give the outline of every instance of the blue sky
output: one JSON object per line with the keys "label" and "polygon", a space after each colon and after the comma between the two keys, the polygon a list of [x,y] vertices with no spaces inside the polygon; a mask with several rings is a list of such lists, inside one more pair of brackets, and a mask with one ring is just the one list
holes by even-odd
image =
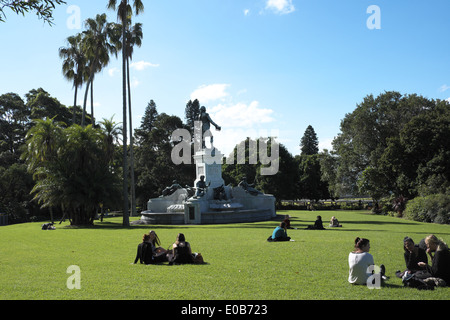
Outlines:
{"label": "blue sky", "polygon": [[[143,23],[144,38],[142,47],[135,49],[132,71],[133,127],[138,127],[147,104],[152,99],[157,103],[158,111],[184,118],[184,111],[187,100],[197,98],[223,130],[215,133],[215,146],[225,153],[230,152],[234,144],[249,136],[256,138],[262,135],[275,134],[293,155],[299,154],[299,143],[307,126],[312,125],[317,133],[321,148],[330,148],[332,139],[339,133],[340,121],[349,113],[369,94],[377,95],[385,91],[394,90],[405,94],[416,93],[432,99],[448,99],[450,95],[450,1],[446,0],[215,0],[144,0],[145,12],[133,21]],[[85,29],[76,29],[76,20],[83,21],[103,12],[107,13],[110,21],[116,21],[115,13],[106,9],[107,1],[68,1],[67,5],[59,6],[54,13],[55,25],[50,27],[31,13],[23,17],[6,10],[7,22],[0,24],[0,93],[15,92],[22,96],[32,89],[41,87],[68,106],[72,104],[74,91],[71,83],[63,78],[58,49],[66,45],[66,38]],[[97,119],[114,117],[117,122],[122,122],[121,87],[121,60],[112,58],[110,64],[97,76],[94,85],[95,114]],[[374,4],[379,11],[367,11]],[[369,28],[377,22],[379,29]],[[78,99],[82,105],[83,90]]]}

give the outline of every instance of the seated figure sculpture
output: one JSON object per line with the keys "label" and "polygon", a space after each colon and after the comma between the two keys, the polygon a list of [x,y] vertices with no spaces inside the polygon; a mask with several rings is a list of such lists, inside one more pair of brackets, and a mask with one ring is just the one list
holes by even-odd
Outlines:
{"label": "seated figure sculpture", "polygon": [[254,196],[258,196],[256,195],[261,194],[263,193],[254,188],[254,184],[249,184],[247,181],[246,177],[244,176],[242,181],[238,184],[238,187],[240,187],[244,189],[245,191]]}
{"label": "seated figure sculpture", "polygon": [[167,187],[162,191],[162,195],[160,197],[168,196],[173,194],[176,190],[181,189],[182,189],[182,186],[175,180],[173,180],[172,185],[168,187]]}
{"label": "seated figure sculpture", "polygon": [[210,183],[206,184],[205,180],[204,182],[205,176],[203,175],[200,176],[200,182],[199,180],[196,184],[196,192],[194,198],[196,198],[203,197],[206,193],[207,188],[209,187]]}
{"label": "seated figure sculpture", "polygon": [[224,186],[225,185],[222,185],[218,187],[213,189],[214,191],[214,200],[227,200],[227,197],[226,192]]}

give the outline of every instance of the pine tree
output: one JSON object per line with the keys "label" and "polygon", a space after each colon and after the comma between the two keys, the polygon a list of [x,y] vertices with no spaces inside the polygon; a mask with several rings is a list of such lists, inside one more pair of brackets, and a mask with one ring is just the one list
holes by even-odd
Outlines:
{"label": "pine tree", "polygon": [[319,150],[318,145],[318,139],[313,127],[310,124],[305,131],[304,135],[301,139],[300,148],[301,146],[301,155],[311,155],[318,154]]}
{"label": "pine tree", "polygon": [[186,105],[185,112],[186,123],[189,128],[189,129],[192,135],[194,131],[195,120],[196,121],[197,121],[200,113],[200,104],[199,102],[196,98],[194,101],[190,100],[189,101]]}

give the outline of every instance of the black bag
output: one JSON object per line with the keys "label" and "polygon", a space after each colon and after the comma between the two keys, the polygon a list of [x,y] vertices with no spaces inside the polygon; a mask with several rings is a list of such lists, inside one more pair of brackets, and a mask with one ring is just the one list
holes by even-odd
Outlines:
{"label": "black bag", "polygon": [[431,274],[425,271],[419,271],[415,273],[402,279],[403,284],[407,287],[416,288],[420,290],[434,290],[434,286],[429,284],[424,281],[427,278],[431,277]]}

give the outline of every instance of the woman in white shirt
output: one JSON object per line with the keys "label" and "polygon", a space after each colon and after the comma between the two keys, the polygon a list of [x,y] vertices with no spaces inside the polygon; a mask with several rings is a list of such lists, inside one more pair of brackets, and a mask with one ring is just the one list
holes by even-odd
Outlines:
{"label": "woman in white shirt", "polygon": [[369,271],[374,269],[373,268],[369,269],[370,266],[374,266],[374,260],[373,256],[369,253],[370,247],[370,243],[368,239],[358,237],[355,240],[355,251],[351,252],[348,257],[349,267],[349,275],[348,279],[349,283],[354,284],[358,284],[365,285],[368,278],[373,274]]}

